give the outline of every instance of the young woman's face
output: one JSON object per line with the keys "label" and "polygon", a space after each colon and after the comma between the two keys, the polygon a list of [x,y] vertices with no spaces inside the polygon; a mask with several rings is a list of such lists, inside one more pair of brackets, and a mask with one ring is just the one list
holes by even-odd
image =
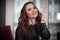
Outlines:
{"label": "young woman's face", "polygon": [[34,5],[30,3],[31,4],[27,4],[26,7],[27,16],[30,18],[36,18],[38,15],[38,10],[37,9]]}

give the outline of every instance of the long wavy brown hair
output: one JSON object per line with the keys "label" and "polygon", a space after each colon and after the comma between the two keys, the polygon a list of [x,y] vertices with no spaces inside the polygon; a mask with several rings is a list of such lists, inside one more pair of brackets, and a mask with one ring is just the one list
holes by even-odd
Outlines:
{"label": "long wavy brown hair", "polygon": [[[26,36],[30,34],[29,30],[29,26],[31,26],[27,23],[29,22],[26,10],[26,5],[28,4],[32,4],[36,7],[33,2],[29,2],[25,3],[21,11],[18,24],[18,28],[19,26],[20,28],[21,29],[23,34]],[[38,10],[38,16],[36,18],[36,26],[37,24],[36,28],[39,29],[41,22],[41,14]]]}

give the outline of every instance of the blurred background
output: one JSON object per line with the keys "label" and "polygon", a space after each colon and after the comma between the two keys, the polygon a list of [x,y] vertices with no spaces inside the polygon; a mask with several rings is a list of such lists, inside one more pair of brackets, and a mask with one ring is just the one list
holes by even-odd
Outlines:
{"label": "blurred background", "polygon": [[14,39],[15,37],[15,31],[17,27],[18,23],[18,19],[20,15],[20,12],[24,4],[25,3],[29,1],[30,1],[34,2],[37,7],[41,13],[42,13],[46,23],[47,27],[49,30],[51,34],[50,40],[57,40],[57,33],[60,32],[60,1],[58,0],[0,0],[0,26],[4,26],[3,25],[5,26],[10,25],[13,37]]}

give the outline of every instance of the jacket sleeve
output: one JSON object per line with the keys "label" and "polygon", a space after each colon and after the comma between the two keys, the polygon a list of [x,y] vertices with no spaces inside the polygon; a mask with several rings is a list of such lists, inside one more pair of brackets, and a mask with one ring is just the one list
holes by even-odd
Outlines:
{"label": "jacket sleeve", "polygon": [[21,32],[21,29],[18,27],[17,27],[15,35],[15,40],[23,40],[23,36]]}
{"label": "jacket sleeve", "polygon": [[41,26],[41,34],[42,40],[49,40],[50,38],[50,33],[48,29],[49,28],[47,28],[45,23],[42,23]]}

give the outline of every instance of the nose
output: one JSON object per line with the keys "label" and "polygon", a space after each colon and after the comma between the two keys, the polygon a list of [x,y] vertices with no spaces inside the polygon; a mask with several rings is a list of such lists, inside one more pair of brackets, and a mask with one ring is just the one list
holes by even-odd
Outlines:
{"label": "nose", "polygon": [[33,8],[32,12],[36,11],[34,10]]}

